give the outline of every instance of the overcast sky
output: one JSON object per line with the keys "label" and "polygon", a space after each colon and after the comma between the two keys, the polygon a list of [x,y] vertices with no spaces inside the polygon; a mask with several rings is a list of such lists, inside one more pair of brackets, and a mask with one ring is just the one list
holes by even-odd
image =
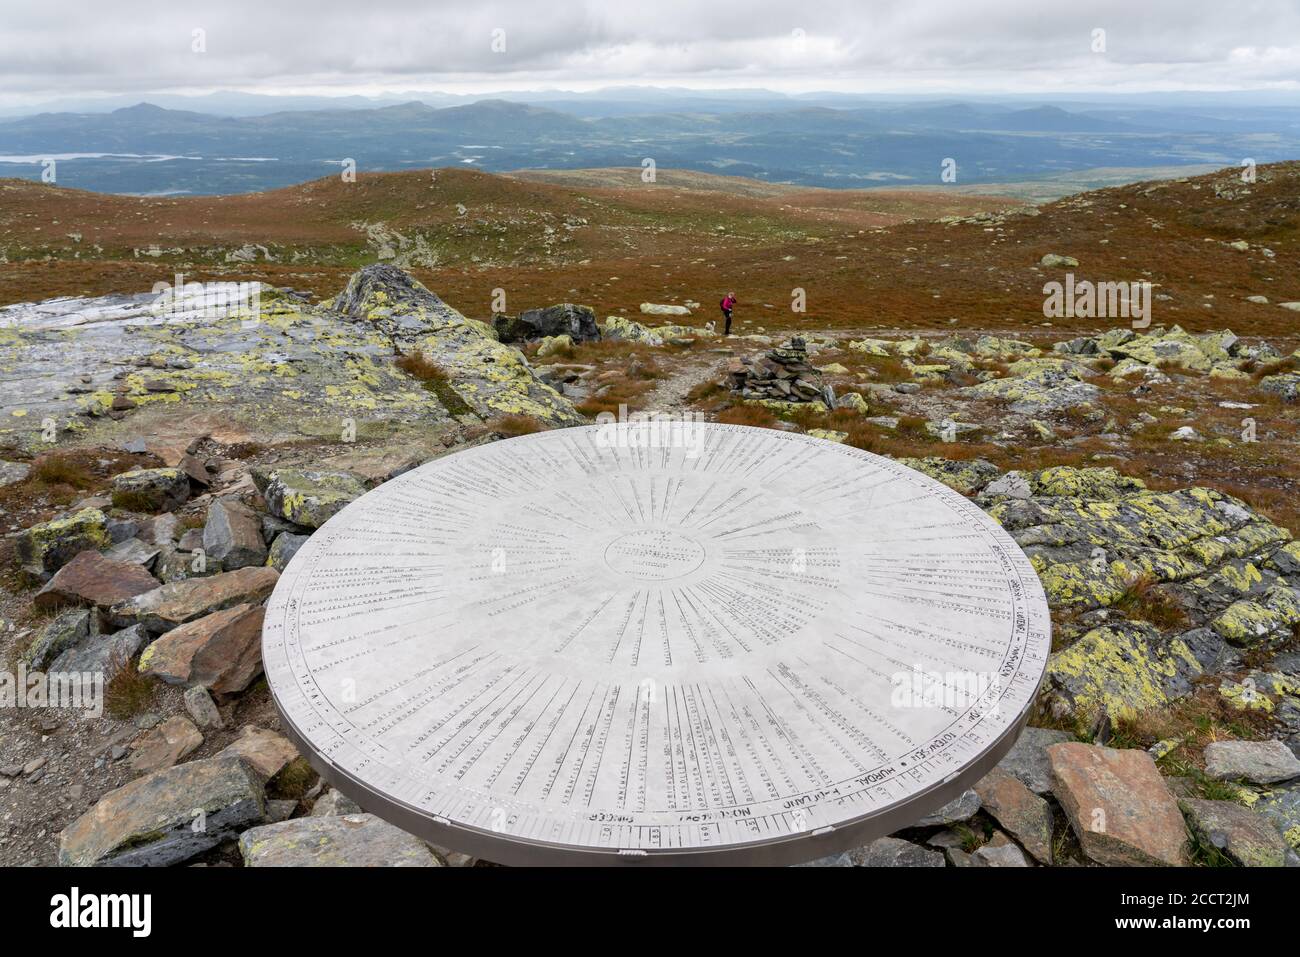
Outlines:
{"label": "overcast sky", "polygon": [[[554,88],[581,90],[628,84],[881,92],[997,92],[1300,89],[1300,0],[892,0],[694,0],[219,0],[1,0],[0,10],[0,103],[16,105],[69,95],[240,90],[289,93],[370,94],[411,90],[462,92]],[[1094,52],[1094,30],[1105,30],[1105,52]]]}

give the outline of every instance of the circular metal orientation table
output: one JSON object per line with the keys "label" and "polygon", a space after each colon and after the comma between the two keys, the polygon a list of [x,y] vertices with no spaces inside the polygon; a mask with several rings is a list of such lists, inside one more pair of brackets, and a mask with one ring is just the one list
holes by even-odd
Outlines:
{"label": "circular metal orientation table", "polygon": [[264,669],[287,732],[325,778],[362,807],[431,842],[504,864],[790,864],[845,850],[910,825],[957,796],[1001,759],[1023,728],[1047,664],[1051,624],[1039,580],[1024,553],[982,509],[937,481],[886,458],[804,435],[724,424],[651,422],[570,428],[503,440],[450,454],[389,481],[344,508],[305,543],[281,577],[268,604],[263,635]]}

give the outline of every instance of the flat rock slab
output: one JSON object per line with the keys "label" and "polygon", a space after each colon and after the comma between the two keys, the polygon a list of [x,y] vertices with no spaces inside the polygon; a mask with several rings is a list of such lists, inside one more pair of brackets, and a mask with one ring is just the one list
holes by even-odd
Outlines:
{"label": "flat rock slab", "polygon": [[122,627],[142,623],[151,633],[158,634],[217,611],[241,604],[259,602],[271,593],[279,576],[277,570],[267,567],[248,567],[207,577],[197,578],[166,584],[113,606],[110,614]]}
{"label": "flat rock slab", "polygon": [[1254,784],[1265,785],[1277,783],[1300,777],[1300,761],[1282,741],[1271,740],[1267,741],[1219,741],[1208,744],[1205,749],[1206,774],[1220,780],[1242,780]]}
{"label": "flat rock slab", "polygon": [[199,685],[219,694],[243,691],[261,671],[261,632],[264,615],[264,607],[241,604],[178,626],[153,642],[141,656],[139,670],[173,684]]}
{"label": "flat rock slab", "polygon": [[422,841],[369,813],[339,816],[306,817],[254,828],[241,835],[239,844],[246,867],[442,867],[441,861]]}
{"label": "flat rock slab", "polygon": [[[253,768],[237,756],[220,756],[196,761],[143,776],[104,796],[93,808],[62,831],[58,861],[62,866],[120,865],[131,866],[164,866],[182,862],[230,838],[265,817],[264,783]],[[202,827],[193,826],[201,819]]]}
{"label": "flat rock slab", "polygon": [[1089,858],[1101,864],[1121,866],[1180,866],[1185,864],[1186,827],[1179,806],[1163,780],[1152,758],[1145,751],[1112,749],[1072,742],[1053,745],[1047,749],[1055,780],[1054,792]]}
{"label": "flat rock slab", "polygon": [[1218,849],[1237,865],[1249,867],[1285,867],[1290,859],[1295,859],[1295,855],[1271,820],[1259,813],[1230,801],[1214,801],[1185,798],[1180,802],[1188,817],[1189,824],[1202,841]]}
{"label": "flat rock slab", "polygon": [[96,551],[86,551],[79,554],[60,569],[32,600],[38,608],[49,609],[64,604],[87,605],[100,608],[106,608],[159,587],[159,583],[140,563],[116,561]]}
{"label": "flat rock slab", "polygon": [[974,789],[981,801],[984,809],[1040,863],[1050,864],[1052,860],[1052,836],[1054,817],[1049,803],[1034,793],[1018,778],[1004,771],[996,769],[975,785]]}
{"label": "flat rock slab", "polygon": [[144,734],[134,745],[129,764],[136,772],[147,773],[171,767],[198,748],[203,743],[203,736],[193,722],[186,717],[177,715],[168,719]]}

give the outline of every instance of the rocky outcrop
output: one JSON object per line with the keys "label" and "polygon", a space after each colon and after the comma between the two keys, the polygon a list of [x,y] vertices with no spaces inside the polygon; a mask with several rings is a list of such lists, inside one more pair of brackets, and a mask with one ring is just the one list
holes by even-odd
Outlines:
{"label": "rocky outcrop", "polygon": [[[27,309],[3,333],[7,363],[0,380],[0,443],[34,451],[47,447],[42,422],[53,419],[60,442],[122,435],[124,425],[139,433],[186,416],[226,421],[271,440],[338,438],[345,420],[393,435],[410,428],[445,428],[468,416],[470,421],[511,414],[529,415],[555,426],[583,421],[568,402],[537,379],[519,350],[496,341],[487,325],[464,317],[395,266],[379,265],[359,271],[335,300],[316,306],[255,283],[256,305],[234,296],[216,310],[156,310],[157,296],[108,297],[114,301],[61,299],[56,310]],[[449,392],[442,397],[394,365],[394,355],[418,349],[448,372]]]}

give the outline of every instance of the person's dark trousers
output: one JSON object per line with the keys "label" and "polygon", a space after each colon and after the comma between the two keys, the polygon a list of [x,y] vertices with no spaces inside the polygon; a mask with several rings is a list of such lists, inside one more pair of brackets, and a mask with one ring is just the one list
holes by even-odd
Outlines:
{"label": "person's dark trousers", "polygon": [[725,322],[724,335],[730,335],[730,328],[732,320],[732,314],[730,310],[724,310]]}

